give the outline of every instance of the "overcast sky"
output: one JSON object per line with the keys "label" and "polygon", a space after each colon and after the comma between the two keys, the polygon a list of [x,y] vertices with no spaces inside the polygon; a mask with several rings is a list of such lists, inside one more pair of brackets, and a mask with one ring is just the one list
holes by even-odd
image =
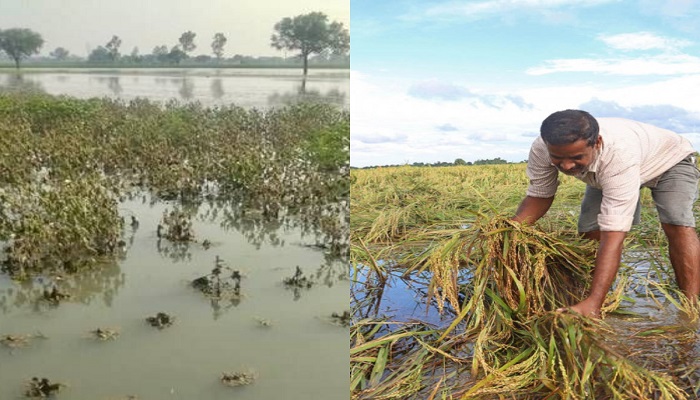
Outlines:
{"label": "overcast sky", "polygon": [[142,55],[151,53],[154,47],[160,45],[174,46],[183,32],[190,30],[196,33],[194,54],[211,54],[211,43],[215,33],[222,32],[229,39],[224,49],[227,57],[237,54],[252,56],[285,56],[284,52],[270,47],[270,38],[275,23],[284,18],[316,11],[324,12],[331,21],[341,21],[349,30],[350,18],[350,0],[117,0],[0,0],[0,29],[17,28],[29,28],[41,34],[45,41],[40,54],[47,55],[57,47],[64,47],[74,54],[86,56],[89,50],[106,44],[114,34],[122,38],[121,54],[129,54],[136,45]]}
{"label": "overcast sky", "polygon": [[351,104],[351,165],[356,167],[403,163],[488,159],[498,157],[511,161],[525,161],[532,140],[538,135],[541,121],[554,111],[570,108],[584,109],[596,116],[619,116],[651,123],[683,133],[700,149],[700,2],[691,0],[499,0],[443,1],[400,0],[387,2],[351,0],[352,17]]}

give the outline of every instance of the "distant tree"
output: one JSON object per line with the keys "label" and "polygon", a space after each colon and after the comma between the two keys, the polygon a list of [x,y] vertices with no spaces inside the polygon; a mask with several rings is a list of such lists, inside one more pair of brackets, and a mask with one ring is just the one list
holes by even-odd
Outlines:
{"label": "distant tree", "polygon": [[88,57],[88,61],[95,62],[108,62],[112,60],[112,56],[109,50],[102,46],[99,46],[90,53]]}
{"label": "distant tree", "polygon": [[69,51],[62,47],[57,47],[55,50],[50,53],[50,56],[58,60],[65,60],[69,55]]}
{"label": "distant tree", "polygon": [[500,164],[505,164],[509,163],[505,160],[500,158],[501,157],[497,157],[493,159],[477,160],[474,163],[474,165],[481,165]]}
{"label": "distant tree", "polygon": [[40,34],[25,28],[14,28],[0,31],[0,50],[4,51],[8,56],[14,60],[16,68],[19,69],[21,59],[38,53],[44,41]]}
{"label": "distant tree", "polygon": [[113,35],[111,39],[106,45],[106,49],[108,50],[110,57],[112,61],[116,61],[119,57],[120,56],[119,51],[119,47],[120,47],[122,43],[121,39],[117,36]]}
{"label": "distant tree", "polygon": [[460,158],[457,158],[454,162],[453,164],[456,166],[458,166],[467,165],[466,161]]}
{"label": "distant tree", "polygon": [[218,60],[222,59],[223,53],[223,49],[227,41],[227,39],[223,33],[216,33],[214,36],[212,44],[211,43],[212,50]]}
{"label": "distant tree", "polygon": [[168,56],[169,52],[167,46],[163,45],[161,46],[157,46],[153,48],[152,55],[160,62],[167,62],[168,60]]}
{"label": "distant tree", "polygon": [[185,53],[185,56],[196,48],[194,41],[196,34],[191,31],[187,31],[182,34],[179,39],[179,43],[181,48],[181,51]]}
{"label": "distant tree", "polygon": [[167,55],[167,60],[170,62],[175,64],[179,64],[183,59],[187,58],[187,54],[176,45],[176,46],[173,47]]}
{"label": "distant tree", "polygon": [[136,63],[140,62],[142,57],[140,56],[138,47],[134,47],[129,57],[130,57],[130,61]]}
{"label": "distant tree", "polygon": [[194,61],[203,63],[207,63],[211,61],[212,59],[212,57],[211,56],[202,54],[195,57],[194,56]]}
{"label": "distant tree", "polygon": [[271,38],[271,46],[279,50],[285,49],[292,51],[299,50],[299,56],[303,61],[303,73],[306,78],[308,67],[308,59],[311,54],[318,54],[327,50],[340,54],[348,51],[350,44],[349,33],[342,23],[336,22],[328,23],[328,17],[320,12],[311,12],[311,13],[283,19],[274,25],[274,32]]}

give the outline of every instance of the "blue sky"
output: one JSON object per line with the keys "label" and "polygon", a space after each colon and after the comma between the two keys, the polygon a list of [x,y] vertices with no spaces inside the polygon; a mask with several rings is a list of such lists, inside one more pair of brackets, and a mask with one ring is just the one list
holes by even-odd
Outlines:
{"label": "blue sky", "polygon": [[700,0],[652,0],[506,0],[430,1],[408,0],[389,1],[351,0],[351,165],[356,167],[419,162],[454,161],[457,157],[469,161],[499,157],[511,161],[525,161],[531,142],[538,134],[541,121],[554,111],[570,108],[584,109],[599,117],[612,116],[629,118],[658,125],[684,134],[700,149]]}

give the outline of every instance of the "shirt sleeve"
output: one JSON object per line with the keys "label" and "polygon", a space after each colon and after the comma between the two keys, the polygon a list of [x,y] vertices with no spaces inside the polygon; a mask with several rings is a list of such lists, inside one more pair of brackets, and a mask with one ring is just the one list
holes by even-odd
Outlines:
{"label": "shirt sleeve", "polygon": [[526,195],[531,197],[544,198],[553,197],[556,193],[559,184],[558,177],[558,170],[551,163],[548,152],[544,143],[540,137],[531,145],[526,171],[529,180],[529,184]]}
{"label": "shirt sleeve", "polygon": [[601,212],[598,216],[598,225],[602,231],[619,231],[628,232],[631,228],[640,193],[640,168],[639,164],[632,164],[624,169],[611,174],[606,174],[605,179],[600,181],[603,194],[601,206]]}

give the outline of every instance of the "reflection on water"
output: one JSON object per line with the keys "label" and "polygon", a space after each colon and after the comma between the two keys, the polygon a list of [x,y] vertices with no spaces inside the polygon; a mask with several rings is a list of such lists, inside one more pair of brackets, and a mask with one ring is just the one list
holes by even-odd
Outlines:
{"label": "reflection on water", "polygon": [[[406,322],[417,320],[436,326],[445,326],[450,324],[456,315],[447,308],[442,316],[439,312],[435,302],[427,303],[428,295],[428,288],[431,277],[430,273],[426,272],[405,275],[399,270],[391,270],[387,277],[386,282],[380,279],[367,268],[358,269],[351,291],[351,306],[357,320],[368,318],[401,322]],[[462,281],[466,278],[469,272],[465,270],[460,271]],[[377,261],[382,264],[381,260]]]}
{"label": "reflection on water", "polygon": [[4,84],[0,84],[0,92],[16,92],[39,93],[45,92],[43,85],[38,81],[21,73],[13,72],[4,74],[0,73],[0,77],[5,74]]}
{"label": "reflection on water", "polygon": [[158,238],[156,245],[157,252],[163,257],[168,259],[175,263],[176,262],[187,261],[191,261],[192,257],[190,250],[190,242],[181,242]]}
{"label": "reflection on water", "polygon": [[108,84],[108,88],[111,90],[113,94],[118,95],[122,93],[123,89],[120,84],[119,81],[119,77],[108,77],[107,80]]}
{"label": "reflection on water", "polygon": [[[33,341],[28,347],[10,349],[0,346],[0,399],[21,397],[23,384],[37,375],[70,385],[57,397],[75,399],[126,398],[127,394],[149,399],[230,399],[232,390],[220,384],[218,378],[223,371],[253,369],[259,377],[255,384],[236,391],[235,397],[242,399],[287,398],[347,399],[347,329],[327,323],[327,316],[347,310],[349,285],[345,261],[327,257],[311,233],[302,233],[303,224],[288,218],[277,221],[266,221],[254,215],[242,215],[233,207],[205,204],[185,209],[192,213],[196,241],[181,247],[156,235],[158,224],[169,203],[153,203],[138,197],[123,202],[119,210],[125,218],[136,217],[140,223],[125,228],[126,251],[121,261],[75,276],[49,276],[18,284],[0,274],[0,335],[41,333],[49,340]],[[193,280],[211,273],[221,259],[230,270],[240,271],[241,277],[237,296],[208,297],[193,287]],[[296,293],[284,287],[284,279],[293,275],[297,266],[316,283]],[[147,325],[145,318],[160,311],[175,317],[174,325],[159,331]],[[117,328],[120,334],[116,340],[102,342],[86,339],[98,327]],[[71,297],[51,305],[41,301],[45,289],[51,290],[55,285]],[[211,247],[205,248],[201,242],[211,240]]]}
{"label": "reflection on water", "polygon": [[16,309],[29,307],[36,312],[44,311],[54,305],[44,300],[44,292],[56,288],[61,292],[71,293],[70,302],[90,305],[94,300],[99,299],[107,306],[111,306],[114,298],[125,282],[125,276],[116,263],[109,263],[84,272],[79,275],[39,277],[30,281],[20,282],[16,285],[11,285],[9,281],[0,286],[0,309],[4,315]]}
{"label": "reflection on water", "polygon": [[349,70],[310,70],[308,78],[304,80],[297,69],[155,69],[68,69],[64,70],[48,69],[34,69],[22,72],[0,72],[0,91],[44,91],[50,94],[75,96],[79,98],[112,97],[130,100],[139,97],[165,103],[170,100],[197,101],[206,106],[235,104],[242,107],[268,108],[304,102],[325,102],[349,108]]}
{"label": "reflection on water", "polygon": [[224,96],[225,92],[223,85],[223,81],[219,78],[214,78],[213,80],[212,78],[211,89],[211,93],[213,98],[219,100],[217,99],[221,99]]}
{"label": "reflection on water", "polygon": [[342,107],[347,101],[345,92],[342,92],[335,88],[329,90],[323,93],[317,89],[306,89],[306,80],[302,80],[298,87],[293,91],[282,93],[275,92],[268,97],[268,104],[273,107],[297,104],[300,103],[315,103],[334,104]]}
{"label": "reflection on water", "polygon": [[189,100],[193,98],[194,92],[194,82],[193,82],[186,77],[183,77],[181,81],[180,88],[178,92],[180,94],[180,98],[184,100]]}

